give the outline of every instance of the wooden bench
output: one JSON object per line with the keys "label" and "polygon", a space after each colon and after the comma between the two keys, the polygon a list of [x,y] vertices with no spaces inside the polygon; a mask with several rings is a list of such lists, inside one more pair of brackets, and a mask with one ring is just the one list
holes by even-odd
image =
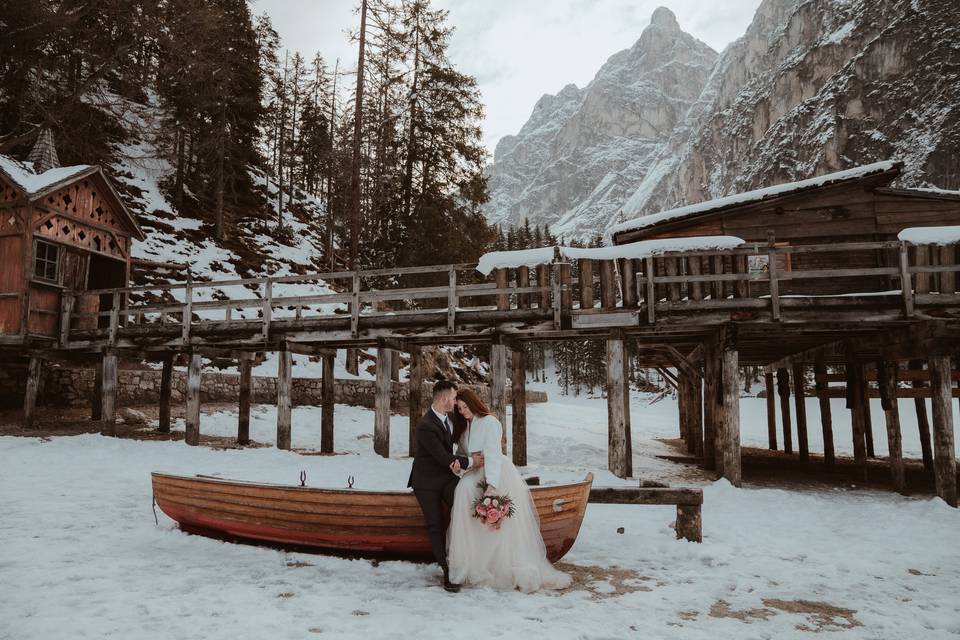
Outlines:
{"label": "wooden bench", "polygon": [[588,503],[607,504],[666,505],[676,505],[677,509],[675,528],[677,539],[681,538],[698,543],[702,542],[702,527],[701,506],[703,502],[703,493],[701,489],[680,488],[612,487],[594,487],[590,492]]}

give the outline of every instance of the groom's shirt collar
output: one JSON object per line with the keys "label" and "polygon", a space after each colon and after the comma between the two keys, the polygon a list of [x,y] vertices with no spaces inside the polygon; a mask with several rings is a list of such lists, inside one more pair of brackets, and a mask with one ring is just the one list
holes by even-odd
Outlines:
{"label": "groom's shirt collar", "polygon": [[446,421],[447,417],[446,415],[438,411],[431,405],[431,409],[436,416],[437,416],[441,423],[446,429]]}

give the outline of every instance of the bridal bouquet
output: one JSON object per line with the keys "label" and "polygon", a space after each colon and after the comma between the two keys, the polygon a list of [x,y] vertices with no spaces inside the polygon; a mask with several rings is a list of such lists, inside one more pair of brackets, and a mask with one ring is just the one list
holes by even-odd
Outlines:
{"label": "bridal bouquet", "polygon": [[474,508],[473,517],[480,519],[486,525],[492,530],[498,530],[504,519],[511,517],[514,513],[515,507],[509,495],[485,495],[487,485],[485,482],[481,482],[476,485],[484,491],[474,502]]}

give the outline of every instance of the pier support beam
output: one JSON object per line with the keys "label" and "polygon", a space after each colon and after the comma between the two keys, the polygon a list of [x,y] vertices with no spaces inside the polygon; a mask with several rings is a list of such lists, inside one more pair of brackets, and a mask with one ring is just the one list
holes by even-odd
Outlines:
{"label": "pier support beam", "polygon": [[[161,433],[170,433],[170,406],[172,387],[172,378],[174,353],[167,353],[163,355],[162,365],[159,404],[159,418],[158,431]],[[241,378],[241,393],[242,391],[242,376]]]}
{"label": "pier support beam", "polygon": [[778,449],[777,440],[776,407],[776,402],[774,382],[774,378],[772,373],[765,373],[766,404],[767,414],[768,440],[768,448],[774,451]]}
{"label": "pier support beam", "polygon": [[527,466],[527,427],[526,404],[526,352],[522,347],[512,352],[512,380],[512,459],[515,466]]}
{"label": "pier support beam", "polygon": [[506,389],[507,367],[507,346],[503,344],[491,344],[490,351],[490,390],[491,400],[490,409],[495,417],[499,420],[504,429],[506,429]]}
{"label": "pier support beam", "polygon": [[194,447],[199,444],[200,436],[200,401],[202,369],[202,356],[198,353],[191,353],[189,362],[186,389],[185,443]]}
{"label": "pier support beam", "polygon": [[736,487],[741,486],[740,412],[739,405],[739,362],[738,351],[735,343],[728,335],[720,349],[722,397],[721,412],[721,432],[722,476]]}
{"label": "pier support beam", "polygon": [[392,369],[393,350],[380,346],[377,351],[374,404],[375,408],[374,425],[374,452],[385,458],[389,458],[390,415],[390,403],[391,381],[390,376]]}
{"label": "pier support beam", "polygon": [[832,424],[832,417],[830,399],[828,392],[827,371],[826,366],[821,359],[815,365],[815,385],[819,403],[824,451],[824,461],[827,466],[832,466],[835,462],[835,455]]}
{"label": "pier support beam", "polygon": [[[934,470],[933,454],[931,442],[930,424],[926,405],[926,401],[924,397],[916,397],[914,400],[924,469],[927,473],[932,474]],[[909,368],[915,370],[922,370],[924,365],[923,360],[911,360],[909,364]],[[912,383],[913,388],[921,388],[926,384],[919,380],[914,380]]]}
{"label": "pier support beam", "polygon": [[681,370],[678,374],[679,384],[677,391],[680,417],[680,432],[686,443],[687,453],[698,456],[702,455],[703,439],[702,396],[702,381],[700,376],[687,374]]}
{"label": "pier support beam", "polygon": [[292,369],[292,353],[285,348],[279,352],[277,384],[277,424],[276,445],[278,449],[289,450],[291,446],[291,432],[292,410],[291,391]]}
{"label": "pier support beam", "polygon": [[423,412],[423,384],[424,372],[423,353],[421,348],[417,347],[412,350],[409,374],[408,393],[408,413],[409,419],[408,442],[408,456],[413,457],[416,452],[415,428]]}
{"label": "pier support beam", "polygon": [[335,355],[331,354],[322,356],[321,406],[321,453],[330,454],[334,453],[334,434],[335,376],[334,371]]}
{"label": "pier support beam", "polygon": [[108,352],[103,355],[101,363],[102,371],[101,402],[101,435],[116,436],[116,426],[115,418],[117,386],[117,356],[113,353]]}
{"label": "pier support beam", "polygon": [[805,381],[804,368],[801,363],[794,363],[793,368],[793,379],[798,441],[799,459],[802,462],[809,462],[809,454],[805,399]]}
{"label": "pier support beam", "polygon": [[250,407],[250,401],[252,370],[252,355],[244,353],[239,357],[239,399],[238,426],[237,441],[239,445],[247,445],[249,441]]}
{"label": "pier support beam", "polygon": [[632,476],[632,461],[629,452],[628,442],[630,431],[627,414],[629,410],[627,387],[625,377],[626,366],[625,345],[623,337],[613,337],[606,340],[607,374],[608,436],[608,468],[615,475],[621,478],[626,478]]}
{"label": "pier support beam", "polygon": [[102,397],[103,377],[102,358],[95,363],[94,372],[95,378],[93,392],[91,396],[91,421],[99,422],[102,418]]}
{"label": "pier support beam", "polygon": [[938,355],[929,358],[929,362],[933,427],[935,486],[937,495],[954,508],[958,506],[955,450],[951,401],[952,396],[951,365],[950,356]]}
{"label": "pier support beam", "polygon": [[858,468],[862,469],[865,477],[866,473],[866,465],[865,427],[866,423],[865,413],[868,408],[865,401],[866,391],[864,377],[863,365],[853,361],[847,363],[847,405],[851,412],[851,416],[854,456]]}
{"label": "pier support beam", "polygon": [[906,493],[904,464],[902,454],[901,430],[896,392],[896,385],[897,367],[896,362],[889,362],[879,361],[877,365],[878,384],[881,396],[881,404],[885,412],[885,418],[887,435],[891,480],[894,490],[902,494]]}
{"label": "pier support beam", "polygon": [[703,444],[702,448],[703,462],[703,467],[708,470],[718,470],[717,457],[717,435],[719,431],[718,421],[719,417],[718,402],[719,355],[715,342],[711,339],[703,343],[704,365],[703,414]]}
{"label": "pier support beam", "polygon": [[40,378],[43,365],[43,359],[36,357],[31,357],[29,361],[24,400],[23,417],[23,424],[24,428],[29,429],[33,427],[35,417],[36,401],[40,384]]}
{"label": "pier support beam", "polygon": [[777,371],[777,384],[780,401],[783,432],[784,451],[789,454],[793,453],[791,414],[789,398],[790,394],[790,376],[789,371],[785,368],[779,368]]}

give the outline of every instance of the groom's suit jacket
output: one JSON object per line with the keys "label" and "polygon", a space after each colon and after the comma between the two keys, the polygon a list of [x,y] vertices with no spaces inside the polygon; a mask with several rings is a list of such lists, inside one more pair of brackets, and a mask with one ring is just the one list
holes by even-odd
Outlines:
{"label": "groom's suit jacket", "polygon": [[441,490],[446,483],[455,478],[449,467],[455,460],[459,460],[462,468],[467,468],[468,457],[453,455],[453,437],[431,408],[419,420],[415,429],[416,450],[408,483],[409,488],[431,490]]}

